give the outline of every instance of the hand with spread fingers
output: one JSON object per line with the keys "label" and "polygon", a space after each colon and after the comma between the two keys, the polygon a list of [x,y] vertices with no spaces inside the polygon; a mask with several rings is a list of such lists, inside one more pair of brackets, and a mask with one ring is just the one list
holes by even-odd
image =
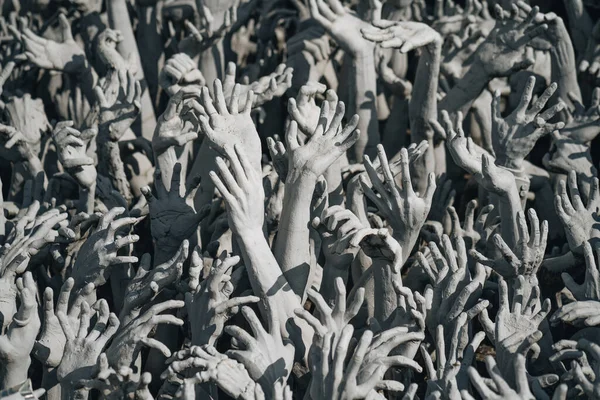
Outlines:
{"label": "hand with spread fingers", "polygon": [[500,280],[498,287],[499,288],[500,306],[495,322],[491,322],[486,309],[480,314],[479,319],[488,338],[494,342],[496,349],[496,355],[502,374],[510,384],[514,384],[520,379],[517,373],[510,365],[520,356],[527,357],[532,352],[532,358],[537,358],[540,353],[540,347],[538,343],[544,335],[540,329],[540,326],[550,311],[550,299],[545,299],[542,304],[539,286],[535,286],[527,293],[528,286],[523,276],[519,276],[513,290],[513,300],[509,303],[509,293],[507,284],[504,280]]}
{"label": "hand with spread fingers", "polygon": [[501,116],[500,101],[500,92],[495,92],[493,102],[492,134],[494,151],[496,158],[496,163],[501,166],[515,170],[520,170],[524,159],[529,154],[540,137],[556,130],[560,130],[565,126],[563,122],[549,123],[548,121],[565,108],[565,103],[559,102],[542,113],[543,109],[556,90],[557,84],[551,84],[533,105],[528,109],[531,101],[536,78],[530,77],[527,82],[518,106],[506,119]]}
{"label": "hand with spread fingers", "polygon": [[151,258],[149,254],[144,254],[141,258],[137,273],[129,283],[126,290],[125,294],[123,307],[120,314],[120,320],[127,321],[139,314],[141,308],[150,301],[154,300],[162,290],[177,283],[181,277],[183,272],[183,265],[188,257],[189,249],[189,241],[184,240],[176,254],[171,259],[164,263],[152,268],[151,263]]}
{"label": "hand with spread fingers", "polygon": [[137,222],[136,218],[127,217],[121,218],[116,218],[125,212],[125,208],[115,207],[101,217],[95,230],[84,243],[79,251],[73,268],[72,275],[77,289],[91,283],[98,287],[105,284],[110,276],[110,272],[113,267],[121,264],[134,263],[138,261],[137,257],[133,256],[118,255],[120,249],[128,247],[139,240],[139,236],[126,232]]}
{"label": "hand with spread fingers", "polygon": [[17,295],[20,301],[20,305],[15,314],[10,316],[12,321],[5,331],[0,337],[0,358],[3,366],[0,372],[0,379],[3,387],[7,388],[20,383],[26,380],[28,375],[27,372],[31,362],[29,355],[34,346],[35,340],[41,325],[39,316],[37,310],[37,302],[35,296],[37,289],[31,273],[27,272],[20,278],[16,281]]}
{"label": "hand with spread fingers", "polygon": [[60,29],[59,40],[50,40],[36,34],[28,28],[24,29],[20,36],[25,50],[23,57],[33,64],[41,68],[51,70],[55,70],[72,74],[82,73],[82,69],[87,68],[87,62],[84,50],[75,42],[71,30],[71,26],[65,14],[59,14],[58,19]]}
{"label": "hand with spread fingers", "polygon": [[378,146],[378,158],[383,174],[384,180],[381,179],[369,158],[365,157],[365,168],[372,185],[368,185],[365,181],[361,181],[366,195],[377,207],[382,216],[386,219],[393,231],[393,235],[405,252],[404,257],[407,257],[415,243],[421,228],[425,221],[429,212],[436,186],[434,174],[429,174],[427,190],[422,197],[416,194],[412,186],[408,152],[405,148],[400,151],[401,186],[396,184],[383,147]]}
{"label": "hand with spread fingers", "polygon": [[265,329],[255,313],[249,306],[243,306],[241,312],[253,331],[253,336],[238,326],[225,326],[225,332],[232,336],[241,347],[237,350],[228,350],[226,354],[244,365],[252,379],[263,387],[268,396],[276,381],[287,378],[291,372],[294,352],[294,347],[288,339],[282,338],[280,331],[278,317],[274,312],[267,310],[268,319],[268,330]]}
{"label": "hand with spread fingers", "polygon": [[166,189],[161,178],[161,170],[155,170],[155,184],[156,196],[148,186],[141,189],[142,193],[148,203],[152,237],[157,254],[157,260],[162,263],[171,258],[177,251],[183,242],[193,235],[201,221],[206,215],[202,213],[197,213],[190,205],[194,192],[183,194],[184,186],[181,181],[181,163],[176,163],[172,173],[172,178],[170,182],[170,189]]}
{"label": "hand with spread fingers", "polygon": [[239,104],[241,93],[241,87],[238,83],[234,86],[232,94],[227,103],[223,91],[223,86],[220,80],[215,80],[214,85],[214,94],[211,98],[208,88],[204,87],[202,91],[202,104],[207,115],[201,115],[199,118],[202,131],[217,151],[224,155],[232,151],[235,144],[247,154],[257,169],[260,163],[257,157],[261,153],[259,136],[250,115],[255,94],[251,90],[246,93],[245,104],[240,111]]}
{"label": "hand with spread fingers", "polygon": [[171,357],[171,352],[167,346],[158,340],[151,337],[149,337],[159,324],[169,324],[177,326],[182,326],[184,321],[171,314],[159,314],[163,312],[184,307],[185,303],[179,300],[168,300],[161,303],[152,305],[142,310],[138,316],[125,325],[119,327],[110,345],[106,350],[106,354],[109,361],[110,365],[116,368],[125,367],[130,367],[135,361],[143,345],[158,350],[166,357]]}
{"label": "hand with spread fingers", "polygon": [[92,130],[81,132],[75,129],[71,120],[66,122],[60,122],[55,126],[52,137],[55,145],[58,150],[58,156],[61,163],[71,176],[73,176],[82,187],[89,188],[96,184],[96,177],[97,175],[94,160],[86,154],[86,143],[97,134]]}
{"label": "hand with spread fingers", "polygon": [[342,48],[354,57],[360,57],[361,54],[374,51],[374,45],[368,40],[364,39],[361,33],[361,28],[367,28],[371,26],[352,11],[345,7],[340,0],[309,0],[309,7],[312,18],[318,22],[334,39]]}
{"label": "hand with spread fingers", "polygon": [[225,324],[232,315],[238,312],[239,307],[261,301],[257,296],[231,297],[234,288],[230,281],[231,268],[240,261],[239,257],[230,257],[224,252],[214,261],[209,274],[205,281],[200,283],[198,279],[203,267],[201,256],[196,249],[192,255],[192,265],[190,269],[190,292],[186,293],[186,306],[190,321],[192,335],[191,340],[192,344],[196,346],[208,345],[212,346],[221,335]]}

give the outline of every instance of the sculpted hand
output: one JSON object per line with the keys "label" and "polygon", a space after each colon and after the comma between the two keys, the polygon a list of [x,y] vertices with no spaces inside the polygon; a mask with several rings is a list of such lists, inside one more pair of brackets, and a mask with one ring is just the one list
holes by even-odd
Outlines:
{"label": "sculpted hand", "polygon": [[161,303],[153,305],[125,325],[120,327],[106,353],[110,365],[116,368],[125,367],[130,367],[137,357],[143,345],[153,348],[159,351],[166,357],[171,356],[171,351],[162,343],[155,339],[148,337],[158,324],[164,323],[178,326],[182,326],[184,322],[180,319],[170,314],[164,315],[158,314],[165,311],[184,307],[184,302],[176,300],[169,300]]}
{"label": "sculpted hand", "polygon": [[[268,75],[263,76],[256,81],[249,84],[240,84],[236,83],[236,64],[231,62],[227,64],[226,74],[223,83],[223,92],[225,100],[229,105],[235,93],[238,100],[238,109],[242,109],[246,107],[250,91],[254,94],[251,103],[252,109],[256,109],[276,97],[281,97],[292,86],[292,77],[293,69],[288,67],[284,64],[278,65],[274,72]],[[237,92],[236,85],[239,85],[239,92]]]}
{"label": "sculpted hand", "polygon": [[194,194],[191,190],[183,197],[184,188],[181,179],[181,163],[176,163],[171,178],[170,190],[167,191],[160,177],[161,171],[157,169],[155,173],[155,181],[156,197],[148,186],[141,189],[149,205],[151,226],[151,232],[155,248],[160,256],[160,262],[164,262],[177,252],[184,240],[188,239],[193,235],[201,221],[206,216],[200,213],[196,213],[193,207],[189,205]]}
{"label": "sculpted hand", "polygon": [[135,78],[132,72],[128,71],[126,78],[121,79],[121,88],[115,101],[111,104],[106,98],[102,89],[98,85],[95,89],[96,98],[99,105],[98,128],[99,137],[105,140],[117,141],[120,140],[127,130],[138,116],[141,110],[141,105],[140,101],[142,92],[140,84]]}
{"label": "sculpted hand", "polygon": [[288,101],[288,111],[291,117],[298,125],[300,132],[309,137],[314,133],[318,125],[321,112],[320,108],[315,104],[315,95],[324,93],[329,104],[330,115],[328,117],[328,124],[333,116],[331,111],[335,110],[338,100],[337,94],[332,90],[327,90],[326,86],[317,82],[310,81],[301,87],[296,99],[290,98]]}
{"label": "sculpted hand", "polygon": [[326,267],[345,269],[349,268],[359,249],[358,247],[351,247],[350,242],[356,233],[364,227],[356,215],[351,211],[346,209],[341,206],[331,206],[325,210],[320,217],[315,217],[312,222],[312,226],[319,231],[322,241],[321,248],[326,260]]}
{"label": "sculpted hand", "polygon": [[376,229],[368,228],[363,228],[348,235],[350,240],[349,243],[350,248],[362,249],[365,254],[372,259],[378,259],[383,260],[391,265],[392,271],[398,275],[403,264],[403,249],[396,239],[394,239],[387,228],[380,228]]}
{"label": "sculpted hand", "polygon": [[225,36],[230,30],[237,20],[237,5],[235,5],[225,11],[223,23],[219,26],[221,27],[215,31],[211,28],[213,21],[213,17],[208,7],[202,6],[201,16],[205,19],[204,24],[205,28],[199,30],[193,23],[188,20],[185,21],[185,26],[190,34],[179,42],[178,49],[189,56],[194,57],[208,49]]}
{"label": "sculpted hand", "polygon": [[[333,333],[327,333],[324,338],[316,338],[314,355],[311,362],[311,369],[313,373],[313,378],[311,394],[320,398],[327,398],[339,400],[344,399],[358,399],[365,398],[372,390],[387,388],[389,381],[384,381],[383,376],[390,367],[397,366],[410,366],[420,372],[422,368],[413,361],[401,356],[393,356],[382,358],[376,361],[368,359],[370,349],[379,347],[383,343],[390,341],[399,332],[393,331],[385,331],[391,334],[383,334],[375,339],[372,332],[368,330],[363,333],[354,351],[348,356],[349,346],[354,331],[353,326],[349,325],[344,328],[336,346],[332,344]],[[397,391],[401,391],[403,386],[396,382],[391,382],[390,387]],[[348,364],[344,361],[348,359]]]}
{"label": "sculpted hand", "polygon": [[[474,276],[470,274],[464,240],[458,236],[454,238],[454,247],[448,235],[444,235],[441,240],[443,254],[434,242],[428,243],[432,261],[428,260],[422,253],[417,253],[417,259],[419,264],[430,278],[432,285],[425,290],[425,297],[428,311],[426,321],[429,332],[434,335],[439,325],[443,325],[446,334],[445,341],[449,343],[461,314],[466,313],[468,322],[476,316],[490,304],[487,300],[479,301],[485,278],[485,272],[482,267],[476,267]],[[468,332],[464,331],[459,339],[459,343],[464,349],[467,344],[468,338]]]}
{"label": "sculpted hand", "polygon": [[571,170],[568,176],[568,185],[572,200],[569,198],[564,180],[560,180],[558,192],[555,196],[554,201],[557,214],[564,228],[569,247],[572,252],[576,254],[582,254],[584,245],[590,240],[595,246],[600,236],[600,232],[597,225],[600,220],[597,213],[600,203],[599,182],[597,178],[593,178],[588,201],[586,206],[584,206],[577,183],[577,175],[575,171]]}
{"label": "sculpted hand", "polygon": [[[515,386],[516,390],[511,387],[510,382],[506,380],[505,375],[498,369],[497,362],[490,356],[485,356],[485,361],[487,370],[494,383],[493,387],[485,381],[474,367],[469,367],[468,373],[472,384],[483,399],[504,400],[515,399],[532,400],[537,398],[530,392],[526,367],[526,360],[524,356],[519,354],[507,368],[514,368],[516,379]],[[466,389],[460,392],[464,400],[474,400],[474,398]]]}
{"label": "sculpted hand", "polygon": [[61,13],[58,18],[62,37],[61,42],[50,40],[37,35],[28,28],[26,28],[21,36],[24,45],[25,51],[24,55],[28,61],[41,68],[60,71],[73,74],[78,72],[87,67],[87,62],[84,51],[77,45],[73,38],[71,31],[71,27],[65,15]]}
{"label": "sculpted hand", "polygon": [[286,380],[291,372],[294,351],[294,347],[288,340],[281,337],[280,326],[276,312],[266,311],[269,317],[268,326],[268,331],[264,329],[259,319],[251,308],[244,306],[241,311],[250,326],[254,335],[252,336],[238,326],[232,325],[225,327],[225,332],[232,336],[241,348],[237,350],[228,350],[227,355],[245,366],[251,378],[260,384],[264,390],[267,390],[267,397],[271,397],[269,392],[277,380],[282,379]]}
{"label": "sculpted hand", "polygon": [[102,398],[109,400],[125,399],[140,400],[154,400],[148,387],[152,380],[152,375],[148,372],[142,373],[140,377],[136,377],[131,368],[123,367],[115,371],[109,364],[106,354],[102,353],[98,358],[97,362],[93,369],[90,379],[81,379],[73,385],[75,389],[85,388],[89,390],[94,389],[100,392]]}
{"label": "sculpted hand", "polygon": [[305,143],[301,146],[298,137],[298,125],[294,120],[289,124],[286,136],[286,140],[289,163],[289,169],[288,178],[296,179],[300,173],[309,173],[317,177],[321,175],[347,150],[357,141],[360,133],[356,128],[358,124],[358,115],[353,116],[349,123],[343,129],[341,124],[345,113],[345,106],[343,102],[338,102],[334,115],[329,124],[330,107],[328,102],[324,102],[321,107],[321,112],[318,125]]}
{"label": "sculpted hand", "polygon": [[384,48],[396,48],[402,53],[406,53],[412,50],[432,44],[437,45],[441,45],[442,41],[442,37],[433,29],[424,23],[408,21],[387,21],[383,20],[381,21],[373,22],[374,27],[365,28],[361,29],[362,35],[365,39],[378,43]]}
{"label": "sculpted hand", "polygon": [[116,233],[122,229],[127,229],[131,225],[137,222],[137,218],[126,218],[114,219],[126,211],[121,207],[117,207],[112,209],[101,217],[97,227],[84,243],[78,253],[77,258],[73,267],[72,276],[75,281],[75,288],[81,288],[87,284],[92,283],[97,287],[104,285],[109,277],[111,268],[115,265],[127,263],[134,263],[138,261],[137,257],[131,256],[121,256],[117,255],[119,249],[124,248],[138,241],[140,236],[134,235],[130,235],[123,237],[118,237]]}
{"label": "sculpted hand", "polygon": [[[586,263],[585,278],[584,282],[581,284],[576,283],[569,273],[563,273],[561,276],[566,287],[572,294],[577,301],[585,301],[587,300],[600,301],[600,272],[594,258],[592,247],[589,242],[586,241],[583,246],[583,255]],[[594,249],[598,257],[600,257],[600,249],[597,244]]]}
{"label": "sculpted hand", "polygon": [[540,350],[538,343],[543,335],[539,329],[542,322],[546,317],[551,308],[550,300],[546,299],[542,304],[540,300],[540,287],[535,285],[528,296],[525,291],[528,287],[523,276],[518,276],[513,291],[512,309],[509,303],[508,287],[504,280],[500,280],[499,284],[500,306],[496,319],[495,324],[491,322],[486,311],[480,314],[480,321],[487,335],[495,344],[497,359],[503,375],[510,383],[519,379],[519,375],[512,370],[511,365],[516,357],[526,356],[531,350],[536,358]]}
{"label": "sculpted hand", "polygon": [[474,199],[467,203],[465,214],[465,218],[461,226],[459,218],[455,208],[451,206],[447,210],[451,220],[451,237],[456,237],[460,236],[464,239],[467,250],[477,249],[483,252],[486,250],[488,241],[494,230],[494,225],[487,220],[494,206],[490,204],[480,209],[477,219],[475,221],[475,210],[477,207],[477,200]]}
{"label": "sculpted hand", "polygon": [[159,75],[159,85],[171,96],[175,95],[182,87],[189,86],[196,86],[201,87],[205,85],[205,80],[196,63],[185,53],[177,53],[168,60]]}
{"label": "sculpted hand", "polygon": [[579,71],[588,73],[591,77],[600,78],[600,23],[596,22],[593,28],[591,37],[588,38],[587,45],[581,61],[579,65]]}
{"label": "sculpted hand", "polygon": [[117,50],[117,45],[123,41],[123,36],[120,31],[107,28],[98,34],[97,39],[96,51],[99,59],[110,69],[117,71],[128,71],[135,72],[131,70],[133,69],[135,64],[132,59],[125,60]]}
{"label": "sculpted hand", "polygon": [[172,147],[179,146],[183,146],[189,142],[198,138],[197,127],[196,128],[198,115],[204,113],[204,109],[200,105],[195,98],[199,98],[199,91],[195,88],[191,87],[181,89],[171,96],[164,112],[158,119],[152,140],[152,146],[156,156],[160,156],[167,150]]}
{"label": "sculpted hand", "polygon": [[447,111],[442,109],[441,114],[445,128],[437,121],[432,121],[432,126],[441,136],[446,137],[446,145],[452,158],[457,165],[474,175],[481,174],[481,169],[482,157],[485,152],[482,148],[476,145],[471,138],[466,136],[462,126],[463,116],[462,112],[457,112],[456,123],[456,129]]}
{"label": "sculpted hand", "polygon": [[[70,304],[70,297],[74,282],[73,278],[69,278],[63,284],[60,291],[55,309],[53,302],[53,292],[51,288],[46,288],[43,295],[43,304],[44,318],[42,326],[41,334],[34,346],[33,355],[46,366],[54,368],[59,365],[63,356],[66,340],[66,338],[57,315],[62,314],[68,318],[70,327],[74,330],[79,330],[79,319],[81,312],[81,305],[86,297],[95,289],[94,285],[90,283],[76,293]],[[98,310],[100,319],[108,320],[109,310],[107,302],[101,298],[94,306],[94,309]]]}
{"label": "sculpted hand", "polygon": [[463,388],[468,388],[468,381],[467,370],[472,364],[478,347],[485,338],[485,334],[482,332],[477,333],[466,349],[459,343],[461,334],[461,330],[466,329],[467,317],[467,313],[462,313],[459,318],[451,336],[451,340],[449,349],[447,349],[446,337],[443,325],[438,325],[435,338],[435,346],[437,367],[434,367],[431,357],[424,345],[420,347],[425,366],[427,370],[429,377],[427,384],[427,393],[430,394],[436,391],[442,392],[442,398],[451,400],[460,398],[459,390]]}
{"label": "sculpted hand", "polygon": [[576,362],[572,362],[575,369],[575,380],[581,387],[586,395],[592,398],[600,396],[600,383],[599,378],[600,371],[598,365],[600,361],[600,346],[596,343],[583,338],[578,340],[577,345],[577,349],[584,352],[589,355],[592,360],[593,358],[593,374],[594,378],[590,379],[582,372],[581,366]]}
{"label": "sculpted hand", "polygon": [[418,196],[413,190],[409,166],[409,159],[407,150],[403,148],[400,155],[401,186],[397,185],[392,174],[383,146],[378,145],[378,159],[382,169],[385,183],[381,180],[369,158],[365,156],[365,167],[373,188],[363,183],[363,188],[368,198],[375,204],[379,211],[388,222],[394,231],[394,237],[400,244],[406,255],[412,250],[421,228],[426,219],[429,212],[436,186],[434,173],[430,173],[428,177],[428,185],[423,197]]}
{"label": "sculpted hand", "polygon": [[58,122],[53,131],[53,140],[58,152],[58,156],[61,163],[70,175],[73,176],[81,187],[89,188],[96,184],[96,179],[97,175],[93,159],[87,156],[86,151],[86,143],[97,133],[93,130],[89,130],[82,133],[72,127],[74,123],[71,121]]}
{"label": "sculpted hand", "polygon": [[332,334],[333,346],[336,346],[341,336],[343,330],[358,313],[364,300],[365,288],[360,288],[355,292],[354,297],[351,301],[347,301],[346,296],[346,288],[342,279],[339,276],[335,281],[335,285],[336,299],[333,308],[328,305],[320,293],[313,289],[309,289],[307,293],[308,297],[315,306],[317,311],[318,318],[303,308],[294,310],[297,317],[301,318],[307,322],[314,330],[316,335],[322,339],[328,334]]}
{"label": "sculpted hand", "polygon": [[477,68],[490,77],[508,76],[522,69],[527,68],[534,64],[533,49],[527,46],[529,41],[543,33],[549,27],[536,21],[536,16],[539,12],[539,7],[534,7],[527,17],[521,21],[517,21],[517,13],[511,13],[509,17],[500,6],[496,4],[496,24],[486,39],[478,48],[474,55],[475,62],[472,68]]}
{"label": "sculpted hand", "polygon": [[151,266],[151,258],[149,254],[144,254],[141,260],[136,274],[127,286],[125,293],[123,306],[120,318],[123,322],[139,314],[139,310],[146,304],[152,301],[164,288],[174,284],[180,279],[183,271],[183,264],[188,257],[189,247],[189,242],[184,240],[175,255],[168,261],[153,268]]}
{"label": "sculpted hand", "polygon": [[[243,365],[236,361],[220,353],[211,345],[204,346],[192,346],[188,349],[181,350],[173,355],[167,362],[171,363],[169,367],[161,376],[162,379],[173,380],[176,378],[181,381],[185,381],[192,382],[196,384],[208,382],[216,383],[227,395],[237,399],[252,400],[256,400],[254,396],[254,387],[259,385],[254,382]],[[191,376],[194,371],[199,371],[191,378],[185,376]]]}
{"label": "sculpted hand", "polygon": [[217,157],[218,174],[211,170],[210,176],[226,203],[229,225],[233,232],[240,235],[250,231],[262,230],[265,216],[264,207],[264,190],[262,184],[262,176],[252,165],[248,156],[242,151],[237,143],[228,155],[231,172],[221,157]]}
{"label": "sculpted hand", "polygon": [[549,320],[553,325],[557,325],[559,321],[579,327],[588,327],[600,325],[600,301],[588,300],[590,301],[575,301],[562,306],[555,312]]}
{"label": "sculpted hand", "polygon": [[214,345],[217,339],[221,336],[225,324],[230,317],[238,312],[240,306],[258,302],[259,298],[255,296],[236,297],[230,298],[234,288],[230,280],[230,269],[241,261],[238,256],[228,257],[225,250],[219,258],[214,260],[209,275],[205,281],[199,284],[199,276],[204,266],[199,254],[196,249],[192,255],[192,264],[190,268],[190,291],[186,293],[186,306],[190,322],[192,335],[191,342],[194,346],[207,345]]}
{"label": "sculpted hand", "polygon": [[309,0],[311,17],[316,20],[332,37],[343,49],[355,57],[365,54],[373,55],[374,48],[374,44],[363,38],[360,32],[362,28],[368,28],[370,25],[353,12],[346,8],[344,6],[340,0]]}
{"label": "sculpted hand", "polygon": [[492,142],[498,165],[513,169],[520,170],[524,159],[533,148],[535,144],[540,137],[553,131],[564,127],[564,123],[546,123],[565,107],[564,103],[560,102],[543,112],[541,111],[557,89],[557,84],[551,84],[528,111],[528,107],[531,101],[536,78],[529,77],[518,106],[507,118],[502,118],[500,107],[500,91],[495,92],[492,107],[494,111],[492,121]]}
{"label": "sculpted hand", "polygon": [[228,105],[223,94],[223,88],[220,80],[215,80],[214,85],[214,103],[206,86],[202,90],[202,102],[208,116],[200,115],[200,124],[205,135],[218,152],[224,155],[232,152],[235,144],[245,152],[257,170],[259,170],[261,150],[260,139],[250,115],[254,95],[252,91],[248,92],[244,108],[239,112],[240,85],[236,84]]}
{"label": "sculpted hand", "polygon": [[292,85],[293,69],[288,67],[284,64],[279,64],[273,73],[262,77],[248,86],[248,89],[242,90],[242,92],[252,91],[255,96],[252,105],[253,109],[261,106],[275,98],[282,97]]}
{"label": "sculpted hand", "polygon": [[37,334],[40,328],[40,322],[35,295],[37,291],[36,285],[30,272],[26,272],[23,277],[18,279],[16,284],[20,305],[15,315],[11,317],[12,321],[8,327],[4,335],[0,335],[0,359],[2,366],[0,375],[2,386],[5,388],[21,383],[27,379],[27,373],[30,363],[30,359],[29,355],[33,348]]}
{"label": "sculpted hand", "polygon": [[[41,211],[47,207],[42,208],[39,200],[34,200],[29,206],[21,210],[21,216],[13,220],[14,224],[11,232],[7,235],[0,259],[2,260],[0,274],[7,279],[13,279],[17,275],[23,273],[32,259],[35,261],[35,256],[40,255],[45,255],[50,245],[57,243],[64,243],[72,240],[75,236],[74,232],[68,228],[68,215],[63,207]],[[36,265],[40,260],[35,262]]]}
{"label": "sculpted hand", "polygon": [[516,242],[515,250],[511,250],[500,234],[493,235],[493,242],[497,250],[503,257],[496,260],[491,260],[476,250],[472,250],[470,254],[480,263],[491,268],[509,282],[519,276],[523,276],[527,279],[533,282],[537,282],[536,276],[545,254],[548,232],[548,225],[547,221],[540,222],[534,209],[529,209],[528,215],[530,223],[530,229],[528,232],[524,211],[519,211],[517,215],[517,224],[520,236]]}

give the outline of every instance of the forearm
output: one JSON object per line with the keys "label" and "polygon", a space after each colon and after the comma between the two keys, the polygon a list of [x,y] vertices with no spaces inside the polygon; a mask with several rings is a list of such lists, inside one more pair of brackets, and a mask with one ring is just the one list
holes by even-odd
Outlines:
{"label": "forearm", "polygon": [[[341,170],[344,164],[343,158],[345,158],[345,154],[344,154],[330,166],[327,170],[324,175],[325,179],[327,182],[327,187],[329,195],[329,205],[339,205],[343,204],[344,198],[343,194],[343,190],[342,177]],[[347,159],[346,162],[347,165]]]}
{"label": "forearm", "polygon": [[476,61],[445,97],[440,102],[438,106],[439,110],[445,110],[451,115],[455,114],[459,111],[466,115],[472,104],[477,98],[488,84],[492,78],[487,75],[483,67],[479,64]]}
{"label": "forearm", "polygon": [[408,108],[410,103],[409,99],[399,96],[394,96],[392,109],[384,130],[382,143],[388,155],[392,156],[398,153],[402,147],[407,147],[406,143],[408,138],[407,133],[407,129],[409,128],[410,120],[408,113]]}
{"label": "forearm", "polygon": [[261,229],[249,229],[248,231],[242,232],[237,236],[237,240],[240,246],[247,274],[252,288],[255,295],[261,298],[264,302],[268,301],[270,305],[274,306],[279,318],[282,329],[284,332],[286,321],[294,316],[294,310],[302,307],[299,297],[292,291],[288,281],[282,272],[273,254],[270,249]]}
{"label": "forearm", "polygon": [[577,78],[577,68],[575,54],[571,40],[566,30],[563,25],[564,34],[558,42],[557,45],[552,47],[550,52],[552,62],[551,73],[552,81],[558,84],[557,92],[555,98],[559,98],[566,102],[568,106],[573,107],[568,93],[571,93],[581,100],[581,93]]}
{"label": "forearm", "polygon": [[82,187],[79,188],[79,211],[84,212],[91,215],[94,211],[94,202],[95,198],[96,184],[94,184],[89,187],[90,188]]}
{"label": "forearm", "polygon": [[577,257],[571,252],[569,252],[561,256],[549,258],[546,258],[542,263],[542,267],[546,269],[551,272],[557,273],[567,271],[580,265],[584,261]]}
{"label": "forearm", "polygon": [[215,189],[215,187],[209,175],[210,171],[216,170],[215,159],[217,155],[216,151],[210,148],[208,140],[205,138],[202,143],[197,156],[196,156],[190,172],[188,175],[191,179],[199,175],[201,184],[194,196],[194,208],[198,211],[204,206],[211,203]]}
{"label": "forearm", "polygon": [[120,31],[122,39],[117,45],[117,49],[124,59],[128,59],[132,56],[137,71],[136,76],[140,81],[143,91],[141,99],[141,128],[143,137],[149,140],[152,138],[156,124],[156,118],[145,80],[143,67],[141,61],[126,2],[125,0],[108,0],[107,7],[108,20],[110,28]]}
{"label": "forearm", "polygon": [[409,107],[409,112],[411,135],[412,143],[418,143],[424,140],[429,140],[431,149],[433,146],[432,140],[433,136],[433,132],[429,122],[433,120],[437,119],[437,101],[438,81],[441,59],[441,37],[440,41],[436,41],[423,48],[423,52],[418,63],[414,85],[418,90],[413,91]]}
{"label": "forearm", "polygon": [[161,59],[164,55],[164,46],[156,23],[160,19],[157,15],[157,11],[160,7],[152,6],[147,6],[137,5],[139,19],[136,33],[138,38],[137,43],[141,49],[140,54],[145,70],[144,70],[149,91],[154,104],[157,104],[156,98],[158,87],[159,65]]}
{"label": "forearm", "polygon": [[355,109],[360,119],[357,127],[360,131],[360,136],[354,147],[355,157],[357,162],[362,162],[364,153],[374,157],[376,150],[376,146],[380,143],[378,124],[376,102],[377,85],[376,80],[377,77],[373,52],[371,49],[362,54],[355,55],[353,59],[353,68],[355,76],[355,92],[354,96],[356,103]]}
{"label": "forearm", "polygon": [[570,28],[573,39],[573,43],[578,54],[584,54],[587,44],[588,39],[591,35],[593,27],[592,21],[589,15],[585,9],[582,0],[563,0],[567,13]]}
{"label": "forearm", "polygon": [[[175,165],[178,161],[178,158],[174,147],[169,147],[167,150],[160,154],[155,154],[155,158],[157,165],[160,170],[162,182],[167,191],[171,190],[170,189],[172,176]],[[183,167],[181,170],[182,178],[186,177],[185,176],[185,172]]]}
{"label": "forearm", "polygon": [[309,230],[308,225],[310,221],[310,206],[317,178],[311,173],[289,171],[287,179],[282,212],[279,227],[278,234],[274,248],[274,255],[285,277],[296,295],[304,298],[310,272]]}
{"label": "forearm", "polygon": [[56,368],[45,367],[43,373],[42,382],[42,386],[46,391],[46,400],[60,400],[62,395],[61,394],[61,387],[59,384],[56,371]]}
{"label": "forearm", "polygon": [[391,265],[388,260],[373,258],[372,262],[374,286],[374,293],[376,293],[374,305],[374,314],[376,319],[383,327],[387,327],[390,319],[393,315],[398,306],[397,301],[397,296],[393,287],[392,283],[394,279]]}
{"label": "forearm", "polygon": [[9,388],[14,386],[20,384],[28,379],[27,373],[30,365],[31,361],[29,356],[20,359],[14,363],[7,363],[3,361],[0,367],[0,388]]}
{"label": "forearm", "polygon": [[323,268],[323,274],[319,292],[328,304],[333,305],[336,298],[335,281],[338,277],[343,279],[344,285],[347,283],[349,272],[353,258],[350,257],[347,265],[339,266],[330,265],[326,262]]}
{"label": "forearm", "polygon": [[286,66],[294,69],[294,73],[292,79],[292,89],[294,97],[298,93],[301,87],[310,81],[314,81],[318,82],[322,76],[322,73],[317,69],[313,57],[305,52],[299,52],[289,56],[286,61]]}
{"label": "forearm", "polygon": [[501,235],[507,243],[510,249],[514,247],[519,237],[519,232],[517,226],[517,213],[522,210],[520,197],[517,191],[516,184],[513,189],[512,189],[502,196],[498,196],[499,212],[501,223]]}
{"label": "forearm", "polygon": [[[224,61],[223,40],[217,40],[211,47],[207,49],[200,55],[199,64],[199,69],[202,73],[206,82],[211,82],[224,76]],[[222,14],[212,16],[218,21]],[[212,85],[209,85],[211,92],[212,90]]]}
{"label": "forearm", "polygon": [[131,191],[130,185],[127,179],[123,163],[121,159],[119,147],[119,144],[99,135],[98,146],[99,163],[98,165],[100,173],[108,177],[117,191],[121,194],[129,204],[133,198]]}

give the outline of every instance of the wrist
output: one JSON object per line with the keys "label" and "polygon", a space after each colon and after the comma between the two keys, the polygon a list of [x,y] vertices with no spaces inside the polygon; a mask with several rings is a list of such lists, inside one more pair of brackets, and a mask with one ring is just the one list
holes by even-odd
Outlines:
{"label": "wrist", "polygon": [[353,58],[355,62],[373,62],[374,64],[374,48],[376,47],[367,45],[358,48],[354,51],[352,53],[352,58]]}
{"label": "wrist", "polygon": [[247,227],[243,229],[238,229],[236,233],[239,238],[245,245],[250,246],[254,246],[258,244],[258,240],[264,240],[264,236],[262,228]]}
{"label": "wrist", "polygon": [[300,167],[293,167],[289,169],[286,179],[286,188],[297,185],[298,182],[314,181],[315,183],[318,179],[318,175],[309,169],[305,165]]}
{"label": "wrist", "polygon": [[27,372],[31,363],[31,360],[29,356],[27,356],[14,361],[6,361],[2,367],[2,371],[0,373],[0,386],[3,388],[7,388],[15,386],[25,382],[28,378]]}

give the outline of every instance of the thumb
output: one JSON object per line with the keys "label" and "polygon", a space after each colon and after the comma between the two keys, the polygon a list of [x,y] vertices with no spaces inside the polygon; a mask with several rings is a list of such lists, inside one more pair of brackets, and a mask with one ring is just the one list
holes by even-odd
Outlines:
{"label": "thumb", "polygon": [[67,18],[64,14],[60,14],[59,17],[59,23],[61,31],[62,37],[62,41],[64,42],[69,41],[73,41],[73,38],[70,24]]}

